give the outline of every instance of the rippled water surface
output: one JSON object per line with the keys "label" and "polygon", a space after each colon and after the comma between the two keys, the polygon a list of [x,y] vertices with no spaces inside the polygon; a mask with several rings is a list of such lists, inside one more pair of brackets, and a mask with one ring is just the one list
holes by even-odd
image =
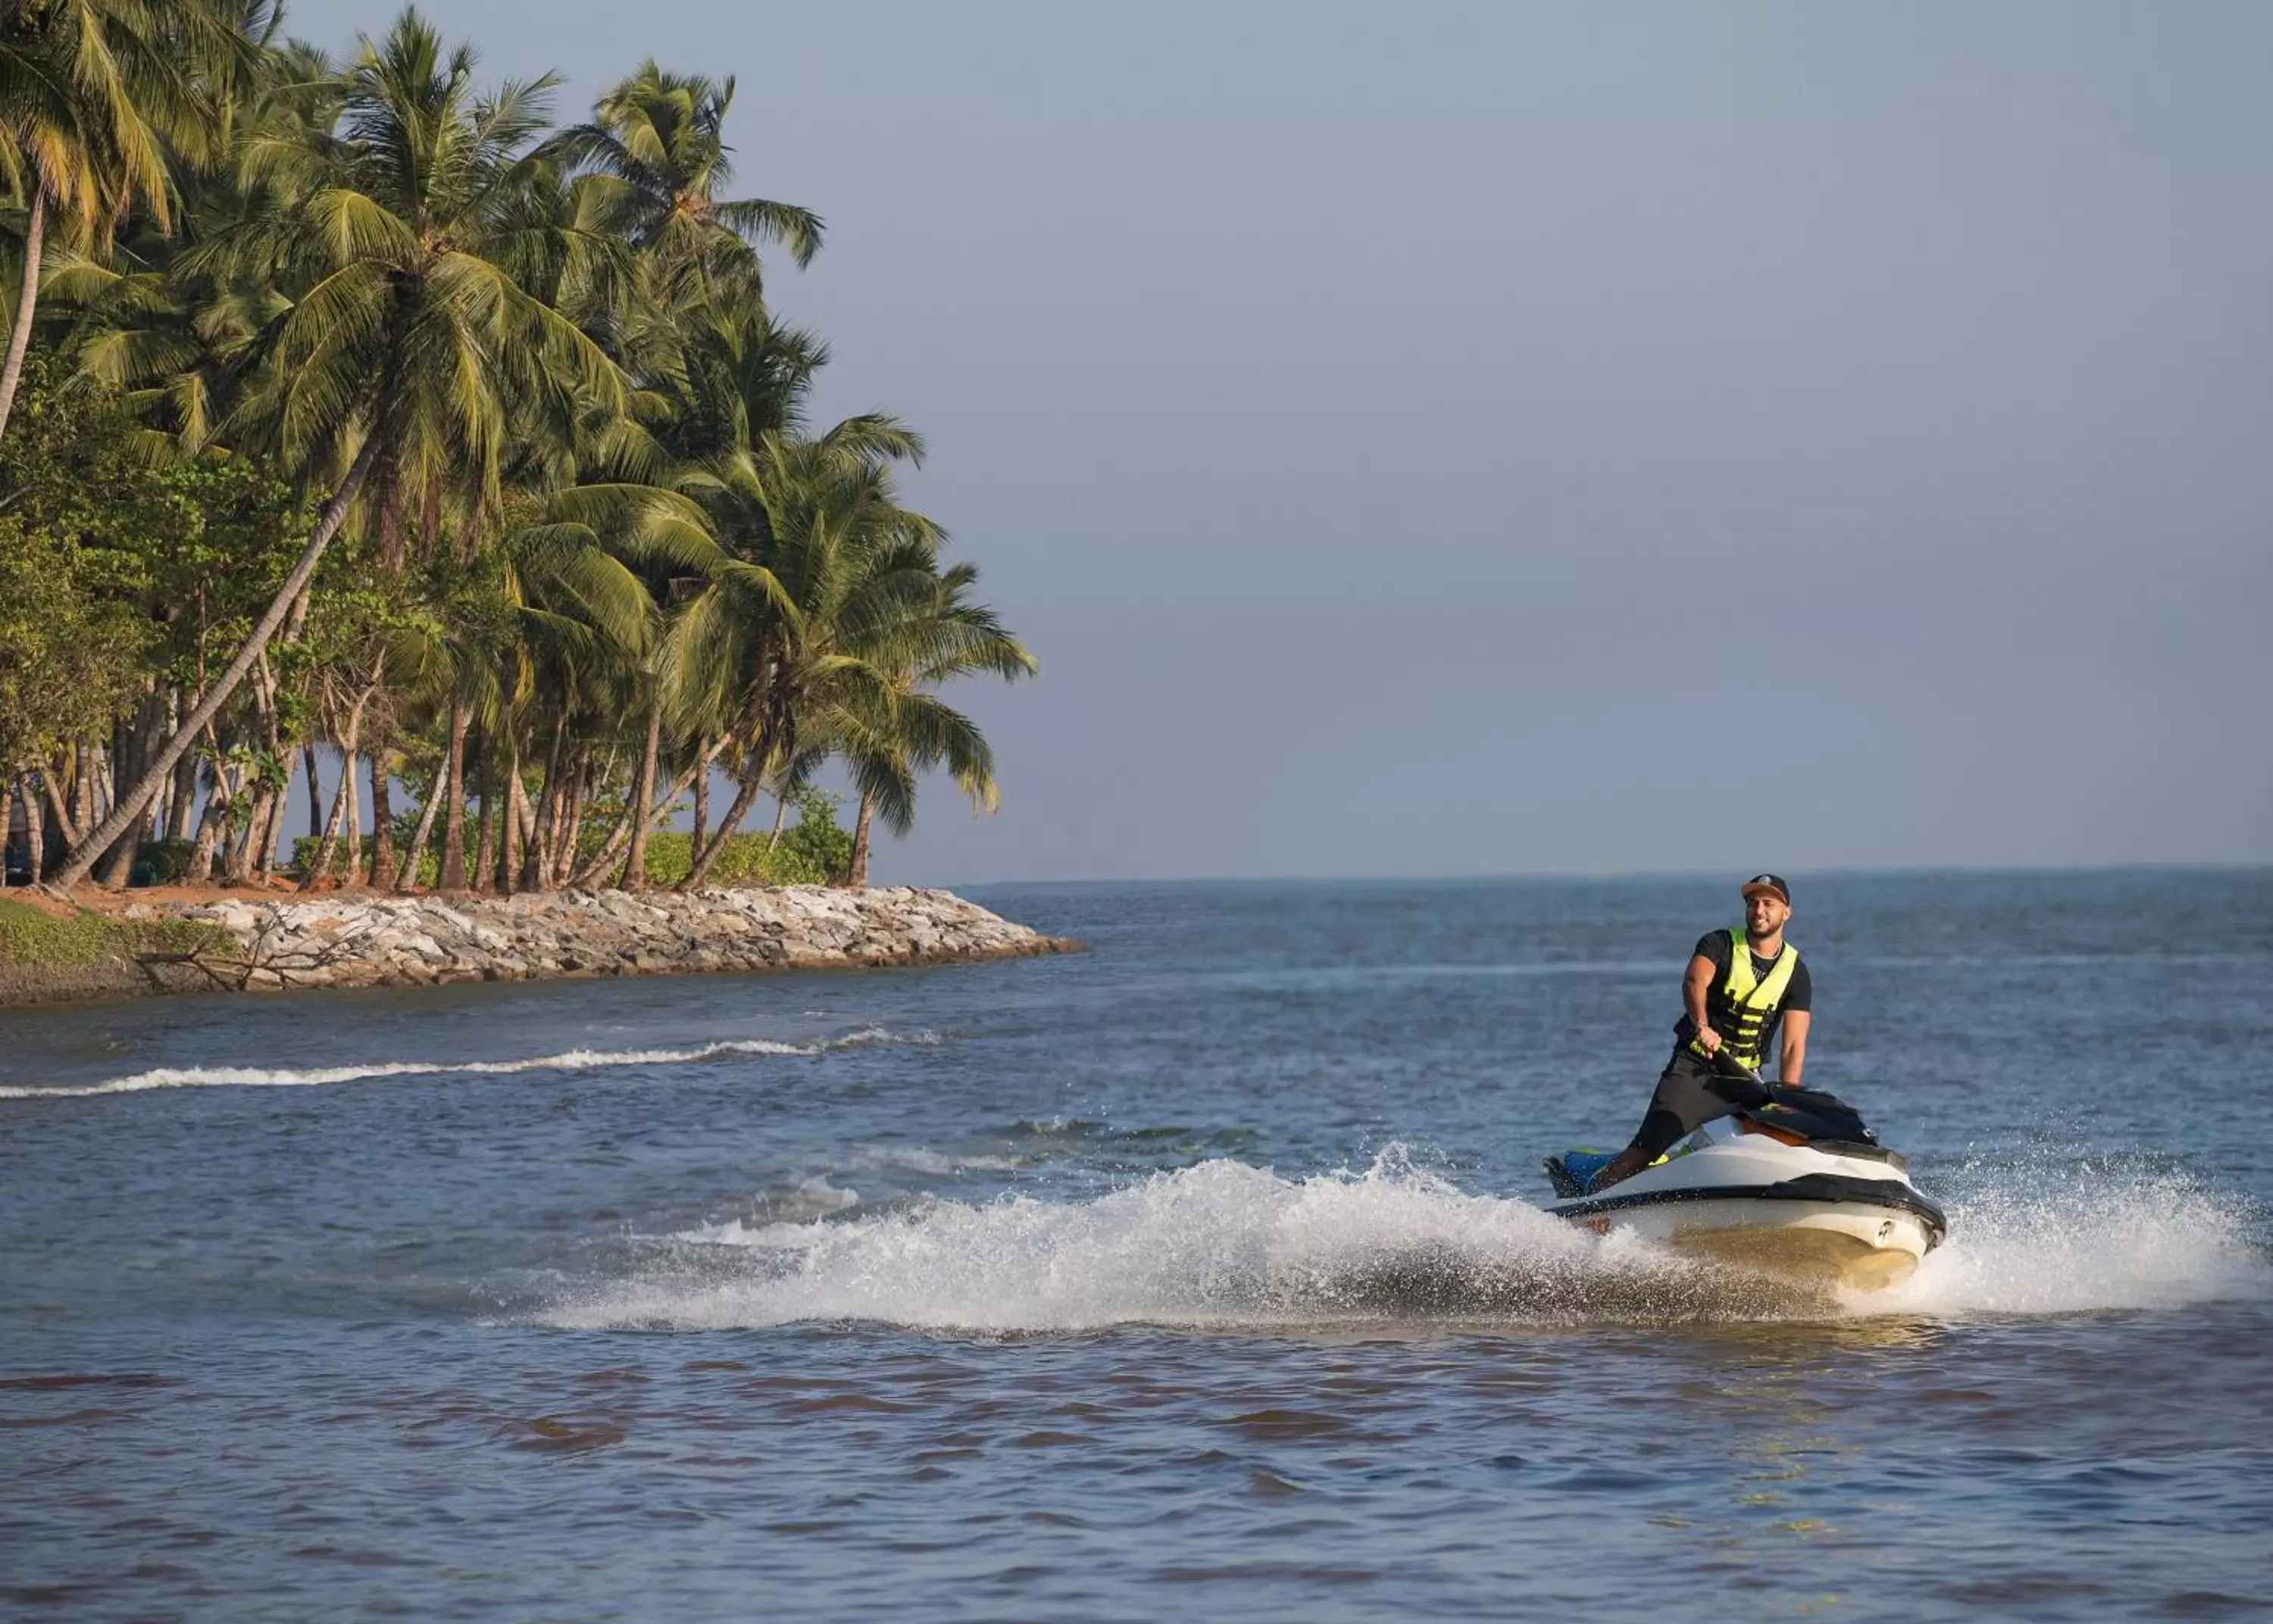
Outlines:
{"label": "rippled water surface", "polygon": [[0,1614],[86,1618],[1365,1618],[1454,1616],[2228,1618],[2273,1609],[2272,873],[2143,872],[1802,878],[1795,927],[1818,988],[1811,1081],[1854,1099],[1952,1214],[1951,1242],[1896,1294],[1828,1304],[1566,1229],[1538,1210],[1544,1151],[1624,1141],[1663,1059],[1688,947],[1735,912],[1729,886],[1686,880],[1005,888],[977,894],[1011,917],[1095,944],[1082,958],[909,971],[169,1000],[0,1014]]}

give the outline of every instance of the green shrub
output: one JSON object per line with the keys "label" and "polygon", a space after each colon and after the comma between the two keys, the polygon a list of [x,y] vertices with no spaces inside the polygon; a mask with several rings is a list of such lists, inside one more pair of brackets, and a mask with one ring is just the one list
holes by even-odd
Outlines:
{"label": "green shrub", "polygon": [[[744,833],[730,836],[706,879],[706,885],[725,887],[830,883],[840,876],[814,864],[805,853],[791,846],[787,830],[776,845],[767,834]],[[646,855],[646,877],[650,887],[668,887],[686,879],[692,862],[692,836],[686,832],[659,831],[650,835]]]}
{"label": "green shrub", "polygon": [[[741,833],[729,837],[705,883],[723,887],[840,883],[850,872],[853,835],[836,822],[838,797],[810,788],[798,797],[799,821],[784,829],[776,842],[769,833]],[[687,876],[693,860],[690,833],[664,830],[649,835],[644,873],[650,887],[675,886]],[[578,850],[580,865],[596,853],[613,827],[611,819],[588,822]],[[613,872],[603,877],[612,884]]]}
{"label": "green shrub", "polygon": [[838,883],[849,878],[851,870],[854,834],[837,822],[838,797],[809,787],[798,797],[799,820],[784,832],[776,859],[785,867],[794,865],[801,874],[810,874],[811,879],[776,880],[773,883]]}

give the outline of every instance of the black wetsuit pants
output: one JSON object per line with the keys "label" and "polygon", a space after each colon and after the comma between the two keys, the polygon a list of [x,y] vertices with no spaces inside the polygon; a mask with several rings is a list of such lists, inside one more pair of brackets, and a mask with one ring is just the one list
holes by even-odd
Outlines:
{"label": "black wetsuit pants", "polygon": [[1713,1062],[1683,1044],[1677,1046],[1660,1078],[1644,1119],[1628,1148],[1643,1151],[1652,1162],[1684,1137],[1706,1123],[1727,1115],[1738,1107],[1759,1102],[1767,1096],[1753,1081],[1717,1072]]}

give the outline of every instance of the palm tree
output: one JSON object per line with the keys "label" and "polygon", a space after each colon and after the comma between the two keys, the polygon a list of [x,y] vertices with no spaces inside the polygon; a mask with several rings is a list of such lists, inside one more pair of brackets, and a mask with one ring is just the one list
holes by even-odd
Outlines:
{"label": "palm tree", "polygon": [[797,438],[806,429],[806,408],[818,372],[830,359],[827,345],[805,330],[777,323],[761,305],[750,301],[721,299],[685,305],[671,312],[671,327],[677,341],[670,373],[657,382],[669,412],[657,431],[661,445],[681,462],[696,462],[760,445],[769,433]]}
{"label": "palm tree", "polygon": [[274,7],[218,0],[20,0],[0,11],[0,177],[26,210],[17,313],[0,372],[0,434],[11,412],[39,295],[48,221],[56,214],[66,243],[78,249],[106,241],[138,205],[159,231],[170,231],[175,197],[168,152],[193,165],[211,161],[223,149],[227,94],[255,59],[246,28],[262,26]]}
{"label": "palm tree", "polygon": [[[138,213],[107,254],[64,252],[43,282],[47,304],[77,312],[64,343],[82,372],[116,393],[134,422],[145,457],[159,464],[197,453],[213,440],[233,391],[232,381],[261,336],[290,309],[291,299],[259,268],[213,264],[210,255],[194,274],[184,266],[184,255],[280,203],[274,196],[245,193],[233,164],[213,175],[190,171],[177,176],[181,196],[170,232]],[[228,109],[232,143],[236,149],[255,137],[310,145],[328,138],[340,115],[342,82],[334,64],[313,49],[296,41],[264,49],[239,100]]]}
{"label": "palm tree", "polygon": [[566,438],[620,415],[626,402],[623,375],[585,333],[528,290],[571,263],[619,251],[613,242],[529,216],[525,196],[547,176],[528,155],[542,124],[549,78],[480,94],[469,48],[445,55],[440,39],[413,8],[379,41],[366,40],[339,84],[339,125],[311,138],[253,133],[240,156],[239,186],[270,203],[184,257],[184,270],[273,284],[289,302],[250,349],[221,436],[241,448],[270,452],[305,480],[331,485],[307,546],[244,645],[140,781],[68,860],[57,882],[72,885],[143,812],[177,758],[249,670],[287,617],[369,481],[366,507],[384,560],[398,565],[406,554],[413,500],[429,545],[446,507],[469,527],[494,520],[504,502],[503,474],[517,437]]}
{"label": "palm tree", "polygon": [[[651,632],[660,630],[686,594],[726,561],[701,507],[679,493],[658,487],[626,483],[577,486],[557,493],[548,504],[548,519],[566,543],[605,550],[641,582],[648,595]],[[618,675],[620,694],[615,715],[641,727],[636,758],[616,829],[571,883],[589,883],[621,857],[625,886],[643,888],[648,838],[657,816],[672,804],[704,767],[699,722],[674,715],[664,677],[664,642],[651,634],[643,646],[621,632],[613,638],[626,660]],[[685,758],[683,769],[657,800],[654,790],[666,754]],[[611,613],[610,624],[624,624]]]}
{"label": "palm tree", "polygon": [[918,775],[942,764],[975,803],[991,808],[996,797],[990,752],[978,726],[928,691],[960,674],[986,670],[1012,679],[1034,670],[1033,656],[970,595],[977,573],[968,564],[941,571],[938,528],[896,501],[889,465],[921,449],[913,434],[888,418],[851,419],[815,442],[763,436],[754,453],[721,460],[683,483],[701,494],[723,539],[726,558],[673,628],[667,662],[688,713],[715,715],[741,745],[742,764],[737,797],[684,883],[699,886],[769,775],[784,795],[825,755],[843,755],[862,795],[854,869],[865,881],[865,829],[876,813],[898,834],[912,827]]}
{"label": "palm tree", "polygon": [[654,296],[664,308],[672,308],[723,286],[754,304],[761,288],[755,240],[780,241],[800,267],[807,264],[821,243],[822,221],[809,209],[759,198],[722,200],[716,193],[731,180],[732,168],[722,130],[734,94],[734,81],[671,74],[650,60],[601,96],[592,121],[564,130],[547,143],[546,152],[583,176],[586,186],[616,231],[641,251],[655,270]]}
{"label": "palm tree", "polygon": [[715,459],[681,475],[679,485],[708,512],[721,549],[700,593],[686,604],[674,624],[665,663],[674,710],[704,721],[703,731],[733,737],[740,756],[737,796],[682,884],[690,888],[701,883],[769,775],[799,758],[800,722],[815,684],[861,654],[861,635],[877,617],[878,595],[901,588],[906,565],[927,580],[939,533],[930,520],[898,504],[889,473],[891,462],[919,457],[920,438],[892,419],[870,415],[847,420],[814,441],[767,433],[750,449]]}
{"label": "palm tree", "polygon": [[626,718],[636,716],[659,613],[643,580],[604,545],[601,535],[584,521],[573,491],[563,493],[542,520],[514,533],[500,548],[506,563],[505,598],[513,607],[514,640],[504,688],[512,706],[502,720],[512,749],[522,737],[548,744],[544,785],[533,825],[536,835],[522,865],[524,886],[549,889],[566,879],[573,860],[583,795],[595,782],[593,752],[608,747],[608,776],[628,741]]}
{"label": "palm tree", "polygon": [[437,501],[468,517],[496,513],[504,500],[503,474],[529,439],[562,439],[624,410],[623,377],[590,338],[530,288],[558,285],[565,267],[620,256],[619,243],[531,210],[529,195],[551,179],[529,150],[543,127],[551,78],[476,94],[472,51],[461,46],[445,60],[439,38],[412,8],[381,42],[366,41],[345,77],[339,134],[310,139],[259,134],[247,142],[240,169],[245,183],[272,186],[282,198],[191,259],[248,268],[296,295],[257,359],[234,424],[242,438],[303,468],[345,461],[343,447],[359,436],[378,443],[368,505],[384,558],[398,565],[407,554],[414,505],[430,545]]}
{"label": "palm tree", "polygon": [[857,889],[866,886],[871,822],[879,814],[894,834],[904,837],[913,827],[918,775],[941,765],[977,809],[991,812],[1000,804],[990,746],[974,721],[939,700],[930,690],[961,675],[987,672],[1009,681],[1033,674],[1039,667],[1031,653],[1003,627],[993,610],[969,600],[977,568],[962,563],[932,578],[930,593],[893,594],[888,623],[868,631],[869,658],[841,666],[814,693],[807,737],[845,760],[859,797],[849,883]]}

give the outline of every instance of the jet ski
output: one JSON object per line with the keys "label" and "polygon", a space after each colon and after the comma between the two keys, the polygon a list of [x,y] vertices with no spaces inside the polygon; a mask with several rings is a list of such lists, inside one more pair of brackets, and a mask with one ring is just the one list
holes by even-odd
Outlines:
{"label": "jet ski", "polygon": [[1589,1185],[1609,1156],[1575,1151],[1547,1161],[1558,1199],[1547,1210],[1601,1234],[1619,1228],[1682,1252],[1759,1271],[1863,1292],[1901,1283],[1947,1233],[1945,1213],[1910,1184],[1906,1156],[1879,1145],[1857,1112],[1831,1094],[1765,1081],[1726,1062],[1723,1069],[1752,1084],[1747,1102],[1694,1132],[1656,1163],[1596,1194]]}

